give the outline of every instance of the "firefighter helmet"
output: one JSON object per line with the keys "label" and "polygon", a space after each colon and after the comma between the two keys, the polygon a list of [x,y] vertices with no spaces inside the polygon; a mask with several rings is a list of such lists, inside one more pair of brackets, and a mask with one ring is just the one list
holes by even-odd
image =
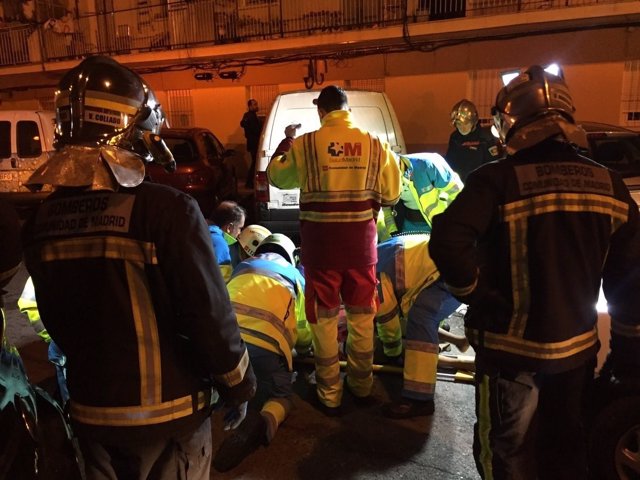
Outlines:
{"label": "firefighter helmet", "polygon": [[453,106],[451,113],[451,125],[457,128],[458,131],[463,135],[468,135],[475,127],[478,121],[478,114],[476,106],[470,101],[466,99],[462,99]]}
{"label": "firefighter helmet", "polygon": [[95,146],[101,144],[117,146],[136,153],[147,161],[154,161],[163,165],[170,170],[175,168],[175,162],[169,150],[159,136],[160,130],[165,120],[165,115],[153,91],[139,75],[109,57],[101,56],[90,56],[65,74],[59,83],[55,95],[56,121],[56,148],[71,145]]}
{"label": "firefighter helmet", "polygon": [[296,254],[295,256],[296,247],[292,240],[284,234],[276,233],[268,236],[262,241],[256,250],[255,254],[270,252],[277,253],[281,255],[294,266],[296,265]]}
{"label": "firefighter helmet", "polygon": [[547,72],[540,66],[534,65],[516,77],[498,92],[495,104],[492,110],[495,125],[502,141],[506,141],[517,130],[536,120],[548,117],[575,124],[573,116],[575,110],[569,90],[562,77]]}
{"label": "firefighter helmet", "polygon": [[238,236],[238,241],[243,251],[249,256],[255,255],[256,250],[263,240],[271,234],[270,230],[260,225],[255,224],[245,227]]}

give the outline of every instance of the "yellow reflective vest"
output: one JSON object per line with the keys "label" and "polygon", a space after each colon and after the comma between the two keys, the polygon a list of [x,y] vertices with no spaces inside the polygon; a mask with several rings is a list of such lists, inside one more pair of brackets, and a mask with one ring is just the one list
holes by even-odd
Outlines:
{"label": "yellow reflective vest", "polygon": [[236,314],[242,337],[246,342],[283,356],[287,359],[288,366],[292,370],[292,351],[294,347],[300,351],[309,351],[311,344],[311,334],[306,318],[304,306],[304,276],[279,254],[269,252],[252,257],[240,263],[235,269],[227,286],[230,298]]}
{"label": "yellow reflective vest", "polygon": [[[430,231],[433,216],[443,212],[446,208],[456,197],[464,186],[458,174],[454,172],[443,157],[437,153],[425,152],[405,155],[400,155],[401,167],[403,174],[402,182],[409,198],[410,208],[416,209],[421,213]],[[383,219],[378,222],[379,241],[383,241],[399,231],[395,221],[395,216],[392,208],[386,206],[383,210]],[[381,227],[383,220],[386,232]],[[404,201],[402,194],[400,201]]]}
{"label": "yellow reflective vest", "polygon": [[349,111],[337,110],[324,115],[320,129],[295,138],[289,151],[273,158],[267,169],[268,181],[276,187],[285,189],[300,188],[300,215],[305,267],[341,269],[375,264],[375,224],[381,205],[394,205],[400,196],[400,171],[396,157],[388,145],[374,135],[355,127]]}
{"label": "yellow reflective vest", "polygon": [[41,320],[36,301],[34,285],[31,277],[29,277],[26,282],[23,290],[17,304],[20,312],[26,315],[32,327],[36,332],[45,342],[49,343],[51,339]]}
{"label": "yellow reflective vest", "polygon": [[395,317],[405,318],[420,292],[435,282],[439,277],[439,273],[435,264],[429,255],[428,246],[429,235],[424,234],[413,234],[394,237],[378,245],[378,263],[376,268],[381,284],[380,305],[375,319],[383,324]]}

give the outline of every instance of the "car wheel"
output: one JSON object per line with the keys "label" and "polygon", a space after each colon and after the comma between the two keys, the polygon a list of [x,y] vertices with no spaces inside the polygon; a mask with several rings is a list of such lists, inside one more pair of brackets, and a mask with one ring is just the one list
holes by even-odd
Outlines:
{"label": "car wheel", "polygon": [[632,396],[618,399],[610,402],[595,415],[590,434],[590,452],[591,466],[593,473],[592,478],[604,480],[640,480],[640,396]]}

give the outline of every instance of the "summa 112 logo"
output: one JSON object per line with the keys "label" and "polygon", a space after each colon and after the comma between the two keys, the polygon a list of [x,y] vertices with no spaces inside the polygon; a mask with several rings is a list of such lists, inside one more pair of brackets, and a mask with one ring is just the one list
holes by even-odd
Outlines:
{"label": "summa 112 logo", "polygon": [[362,155],[362,144],[359,142],[354,143],[346,142],[343,144],[339,142],[331,142],[328,147],[327,152],[333,157],[358,157]]}

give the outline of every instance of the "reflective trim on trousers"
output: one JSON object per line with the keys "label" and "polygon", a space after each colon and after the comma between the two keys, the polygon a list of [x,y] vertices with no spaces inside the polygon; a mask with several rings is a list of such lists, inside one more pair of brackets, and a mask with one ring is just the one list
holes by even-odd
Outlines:
{"label": "reflective trim on trousers", "polygon": [[516,371],[509,368],[487,364],[481,356],[477,361],[476,384],[476,409],[477,421],[474,427],[474,459],[482,478],[493,480],[537,480],[584,479],[588,477],[586,469],[587,463],[585,437],[582,422],[581,410],[585,388],[593,377],[593,365],[587,364],[570,371],[548,374]]}
{"label": "reflective trim on trousers", "polygon": [[407,343],[405,354],[403,377],[404,379],[402,392],[402,396],[417,400],[427,400],[432,399],[435,391],[438,359],[438,345],[424,342],[412,341]]}
{"label": "reflective trim on trousers", "polygon": [[310,324],[311,331],[313,336],[315,366],[316,370],[317,393],[320,401],[325,405],[329,407],[336,407],[340,405],[342,397],[342,384],[340,376],[340,371],[337,335],[338,316],[327,318],[318,318],[315,324]]}
{"label": "reflective trim on trousers", "polygon": [[270,398],[264,405],[261,410],[261,413],[265,419],[267,424],[267,428],[266,435],[268,443],[270,443],[274,437],[280,424],[282,424],[287,417],[292,407],[292,401],[288,398]]}
{"label": "reflective trim on trousers", "polygon": [[363,397],[368,396],[371,392],[373,381],[374,321],[374,313],[355,313],[347,308],[347,327],[348,331],[347,344],[347,379],[350,389],[355,395]]}

